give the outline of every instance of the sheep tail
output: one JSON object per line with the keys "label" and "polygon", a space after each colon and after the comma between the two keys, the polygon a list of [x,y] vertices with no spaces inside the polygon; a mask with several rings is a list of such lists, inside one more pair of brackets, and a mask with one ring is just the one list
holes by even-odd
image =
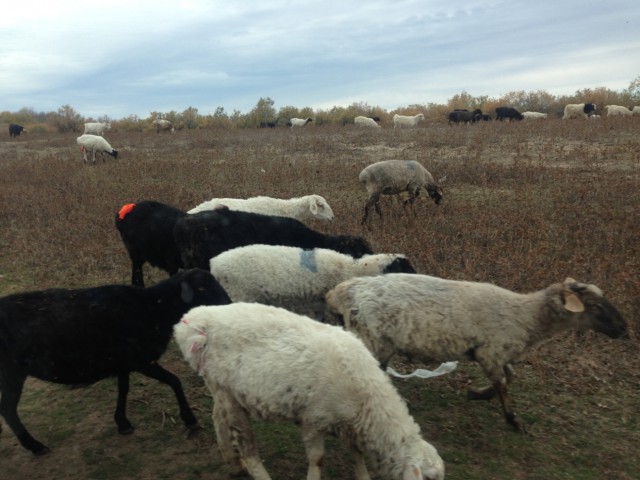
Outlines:
{"label": "sheep tail", "polygon": [[126,216],[127,215],[134,209],[135,205],[134,203],[130,203],[125,205],[119,210],[117,217],[118,221],[123,221]]}
{"label": "sheep tail", "polygon": [[187,319],[183,318],[181,322],[194,331],[194,335],[189,336],[183,352],[185,359],[190,365],[201,377],[203,374],[206,360],[207,342],[207,333],[204,329],[191,325]]}

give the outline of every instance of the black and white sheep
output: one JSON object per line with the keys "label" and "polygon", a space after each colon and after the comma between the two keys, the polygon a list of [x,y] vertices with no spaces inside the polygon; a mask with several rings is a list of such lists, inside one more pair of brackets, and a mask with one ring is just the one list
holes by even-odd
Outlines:
{"label": "black and white sheep", "polygon": [[27,131],[23,126],[16,124],[10,124],[9,127],[9,131],[10,137],[16,137],[20,136],[21,133],[27,133]]}
{"label": "black and white sheep", "polygon": [[424,114],[420,113],[413,116],[409,116],[394,114],[393,119],[394,129],[398,127],[402,128],[406,127],[409,128],[417,126],[419,123],[425,119]]}
{"label": "black and white sheep", "polygon": [[366,480],[370,478],[366,464],[382,478],[397,480],[444,480],[445,465],[436,449],[422,438],[419,426],[410,414],[405,403],[371,354],[356,336],[337,327],[322,324],[280,308],[253,303],[235,303],[218,307],[199,307],[192,310],[174,328],[176,341],[189,365],[202,376],[214,399],[213,418],[218,446],[223,458],[231,466],[233,475],[247,473],[256,480],[269,480],[270,476],[262,463],[251,426],[251,416],[263,420],[290,421],[300,425],[308,462],[307,480],[320,480],[326,435],[336,435],[349,446],[355,461],[356,480]]}
{"label": "black and white sheep", "polygon": [[516,109],[512,107],[498,107],[495,109],[496,115],[496,119],[501,121],[505,119],[512,120],[523,120],[523,115]]}
{"label": "black and white sheep", "polygon": [[379,124],[379,118],[377,121],[373,118],[372,117],[360,116],[356,116],[354,119],[354,124],[358,126],[370,127],[377,128],[381,128]]}
{"label": "black and white sheep", "polygon": [[254,302],[281,307],[317,320],[323,320],[325,308],[325,296],[328,291],[343,281],[356,276],[365,276],[392,273],[417,273],[409,261],[403,254],[380,254],[366,255],[358,259],[332,250],[318,248],[310,250],[305,250],[298,247],[259,244],[241,247],[226,251],[211,259],[210,264],[211,272],[234,302]]}
{"label": "black and white sheep", "polygon": [[563,115],[563,119],[583,118],[587,118],[596,111],[597,107],[594,103],[582,103],[580,104],[567,104],[564,109]]}
{"label": "black and white sheep", "polygon": [[374,206],[377,213],[382,219],[382,213],[379,203],[381,195],[396,195],[406,191],[409,195],[409,199],[405,201],[404,206],[408,203],[412,207],[422,188],[426,189],[429,196],[437,204],[441,203],[443,196],[442,189],[437,185],[430,172],[416,160],[387,160],[374,163],[364,168],[359,175],[359,182],[364,184],[369,196],[365,204],[362,223],[366,222],[371,206]]}
{"label": "black and white sheep", "polygon": [[99,135],[102,136],[105,130],[111,129],[111,126],[110,122],[89,122],[84,124],[84,133],[87,134]]}
{"label": "black and white sheep", "polygon": [[230,299],[209,272],[191,269],[147,289],[132,286],[112,285],[81,289],[54,289],[15,294],[0,298],[0,413],[23,446],[37,455],[47,453],[47,447],[31,436],[19,418],[17,408],[25,380],[29,376],[50,382],[69,385],[90,384],[115,375],[118,379],[118,396],[114,419],[121,434],[133,433],[134,428],[125,414],[130,372],[138,372],[172,387],[178,402],[181,418],[191,430],[198,425],[186,399],[179,379],[157,363],[172,337],[173,327],[188,310],[195,306],[231,303]]}
{"label": "black and white sheep", "polygon": [[298,246],[304,248],[329,248],[357,257],[373,253],[364,238],[344,235],[326,235],[311,229],[298,220],[290,218],[235,211],[224,208],[190,214],[171,206],[153,201],[142,201],[136,204],[128,204],[122,207],[115,217],[115,223],[128,252],[132,265],[132,285],[144,285],[142,268],[145,262],[162,269],[173,275],[181,268],[190,268],[197,265],[208,270],[210,259],[226,250],[246,245],[259,243],[264,244]]}
{"label": "black and white sheep", "polygon": [[313,121],[313,119],[311,118],[299,119],[301,118],[291,118],[287,124],[287,126],[290,126],[291,128],[298,127],[303,127],[309,123]]}
{"label": "black and white sheep", "polygon": [[227,198],[214,198],[200,204],[187,212],[190,214],[197,213],[201,211],[212,210],[221,206],[225,206],[232,210],[243,211],[294,218],[303,222],[307,222],[311,220],[332,221],[334,217],[333,211],[326,200],[320,195],[313,194],[287,199],[282,199],[263,196],[252,197],[247,199]]}
{"label": "black and white sheep", "polygon": [[450,126],[453,123],[459,124],[460,123],[473,123],[479,120],[482,115],[482,110],[478,109],[471,111],[464,109],[456,109],[458,110],[451,111],[448,115],[448,122]]}
{"label": "black and white sheep", "polygon": [[84,134],[77,138],[77,142],[81,147],[84,162],[88,163],[87,152],[88,150],[92,156],[92,163],[95,163],[96,152],[101,154],[105,153],[117,159],[118,154],[117,150],[112,147],[103,137],[96,135],[88,134]]}
{"label": "black and white sheep", "polygon": [[347,330],[357,333],[384,368],[395,353],[400,353],[418,361],[475,360],[493,385],[481,391],[471,391],[470,399],[489,399],[499,395],[506,422],[517,430],[525,430],[516,419],[506,388],[512,377],[510,365],[521,357],[529,348],[561,331],[573,328],[594,330],[615,338],[627,335],[627,325],[620,313],[604,296],[598,287],[578,282],[569,278],[539,291],[526,294],[516,293],[491,284],[449,280],[423,275],[390,274],[385,276],[355,278],[341,283],[327,294],[328,315],[338,316]]}
{"label": "black and white sheep", "polygon": [[156,128],[156,132],[158,135],[161,131],[165,131],[173,133],[175,132],[175,128],[172,123],[168,120],[164,119],[155,119],[152,123],[152,125]]}

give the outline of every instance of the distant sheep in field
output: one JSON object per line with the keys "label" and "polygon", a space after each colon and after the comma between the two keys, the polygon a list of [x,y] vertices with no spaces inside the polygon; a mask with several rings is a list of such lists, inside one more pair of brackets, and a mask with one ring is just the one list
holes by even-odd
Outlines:
{"label": "distant sheep in field", "polygon": [[506,107],[498,107],[495,109],[496,115],[496,120],[503,121],[501,120],[508,119],[509,121],[516,120],[521,120],[525,117],[516,109],[512,107]]}
{"label": "distant sheep in field", "polygon": [[110,122],[90,122],[84,124],[84,134],[90,134],[102,136],[105,130],[111,129],[111,125]]}
{"label": "distant sheep in field", "polygon": [[634,106],[631,110],[633,115],[640,115],[640,106]]}
{"label": "distant sheep in field", "polygon": [[359,175],[359,182],[364,184],[369,196],[365,204],[362,223],[366,222],[371,206],[374,206],[377,213],[382,219],[382,213],[379,203],[381,195],[396,195],[407,191],[410,197],[403,204],[409,203],[411,209],[422,188],[426,189],[428,194],[436,204],[440,203],[443,197],[442,189],[437,185],[430,172],[425,169],[420,163],[414,160],[386,160],[369,165],[362,170]]}
{"label": "distant sheep in field", "polygon": [[92,163],[95,163],[95,159],[96,153],[100,153],[101,157],[105,153],[115,158],[118,156],[118,151],[112,147],[103,137],[96,135],[84,134],[77,138],[77,142],[81,147],[84,162],[88,163],[87,152],[88,150],[92,156]]}
{"label": "distant sheep in field", "polygon": [[418,125],[420,121],[424,121],[424,114],[420,113],[413,116],[409,116],[394,114],[393,119],[394,129],[398,127],[402,128],[406,127],[410,128]]}
{"label": "distant sheep in field", "polygon": [[623,106],[613,105],[607,105],[604,109],[607,117],[620,116],[626,116],[631,117],[633,114],[633,112],[627,108]]}
{"label": "distant sheep in field", "polygon": [[380,126],[376,120],[370,117],[360,116],[356,116],[354,120],[355,125],[368,127],[379,128],[380,128]]}
{"label": "distant sheep in field", "polygon": [[522,113],[523,118],[526,120],[547,119],[548,115],[549,114],[538,112],[526,111]]}
{"label": "distant sheep in field", "polygon": [[152,122],[152,125],[156,127],[156,131],[158,135],[161,131],[165,131],[173,133],[175,132],[175,128],[172,123],[168,120],[164,119],[157,119]]}
{"label": "distant sheep in field", "polygon": [[0,297],[0,413],[24,448],[37,455],[45,454],[49,449],[30,435],[18,416],[17,409],[25,381],[29,377],[60,384],[73,385],[91,384],[110,377],[117,377],[118,395],[114,418],[120,434],[131,434],[134,428],[126,416],[126,408],[130,374],[135,371],[169,386],[173,389],[179,406],[181,418],[189,429],[197,428],[197,422],[186,399],[179,378],[158,364],[173,334],[173,327],[187,311],[196,306],[231,303],[229,297],[209,272],[200,270],[185,271],[148,289],[130,286],[110,285],[79,289],[58,289],[21,293]]}
{"label": "distant sheep in field", "polygon": [[313,194],[287,199],[281,199],[264,196],[251,197],[247,199],[225,198],[214,198],[200,204],[187,212],[191,214],[214,209],[225,206],[231,210],[252,212],[256,213],[293,218],[303,222],[308,222],[311,220],[317,220],[331,222],[334,217],[333,211],[325,199],[319,195]]}
{"label": "distant sheep in field", "polygon": [[16,137],[20,136],[21,133],[27,133],[27,131],[23,126],[16,124],[10,124],[9,127],[9,131],[10,137]]}
{"label": "distant sheep in field", "polygon": [[586,119],[589,115],[596,111],[596,105],[592,103],[583,103],[579,104],[567,104],[564,109],[563,119],[584,118]]}
{"label": "distant sheep in field", "polygon": [[338,327],[323,324],[280,308],[253,303],[235,303],[218,307],[199,307],[191,310],[174,329],[175,340],[188,364],[201,375],[213,398],[213,419],[218,447],[224,460],[231,466],[233,476],[248,474],[255,480],[267,480],[271,478],[262,463],[251,426],[251,417],[269,421],[289,421],[300,425],[308,463],[307,480],[320,480],[327,434],[336,436],[350,448],[354,460],[356,480],[370,480],[367,465],[381,478],[389,480],[444,480],[444,462],[434,447],[422,438],[419,427],[387,375],[380,369],[376,360],[356,336]]}
{"label": "distant sheep in field", "polygon": [[291,128],[298,127],[303,127],[309,123],[313,121],[313,119],[311,118],[299,119],[301,118],[291,118],[287,124],[287,126],[290,126]]}
{"label": "distant sheep in field", "polygon": [[482,115],[482,110],[478,109],[471,111],[464,109],[458,109],[451,111],[448,115],[448,122],[450,126],[453,123],[457,124],[462,123],[466,124],[471,123],[475,123]]}
{"label": "distant sheep in field", "polygon": [[357,259],[333,250],[318,248],[307,250],[297,247],[274,245],[250,245],[226,251],[212,258],[210,262],[210,270],[234,302],[256,302],[281,307],[317,320],[323,320],[325,308],[325,294],[339,283],[355,276],[365,276],[392,273],[417,273],[408,259],[402,254],[381,254],[365,255]]}
{"label": "distant sheep in field", "polygon": [[616,308],[605,297],[597,286],[577,282],[570,278],[539,291],[526,294],[516,293],[491,284],[449,280],[423,275],[389,274],[384,276],[355,278],[341,283],[327,294],[326,298],[329,315],[339,317],[346,328],[359,336],[385,368],[393,355],[399,352],[415,362],[473,360],[477,362],[491,382],[491,386],[481,391],[470,391],[470,399],[491,399],[497,394],[500,398],[506,422],[515,429],[525,431],[516,419],[506,388],[512,378],[510,365],[516,361],[531,347],[561,331],[573,328],[594,330],[615,338],[627,336],[627,324]]}

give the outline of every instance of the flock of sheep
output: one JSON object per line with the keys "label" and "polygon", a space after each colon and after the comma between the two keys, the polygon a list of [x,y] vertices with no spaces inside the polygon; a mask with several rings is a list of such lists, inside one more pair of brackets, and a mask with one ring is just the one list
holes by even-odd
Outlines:
{"label": "flock of sheep", "polygon": [[[131,285],[111,285],[80,289],[57,289],[13,294],[0,298],[0,414],[23,446],[38,456],[49,449],[29,434],[16,412],[26,377],[64,384],[89,384],[114,375],[118,380],[118,393],[114,418],[119,432],[127,435],[135,429],[125,414],[130,372],[139,372],[173,388],[182,420],[191,431],[198,426],[178,378],[158,363],[172,337],[192,369],[200,375],[214,398],[213,417],[218,447],[235,474],[247,473],[258,480],[271,478],[261,461],[251,428],[251,418],[290,420],[300,425],[308,462],[308,479],[320,480],[325,435],[333,434],[343,438],[353,455],[357,480],[369,480],[369,468],[384,478],[408,480],[444,480],[445,466],[435,447],[424,439],[418,426],[384,369],[395,354],[420,362],[471,360],[479,363],[491,386],[468,393],[471,399],[499,398],[506,422],[518,432],[526,429],[516,418],[507,389],[512,378],[511,365],[531,347],[565,329],[593,329],[614,338],[627,336],[627,323],[598,287],[568,278],[533,293],[517,293],[490,284],[442,279],[417,273],[409,258],[400,253],[375,253],[362,236],[324,234],[307,224],[333,221],[334,214],[328,202],[317,194],[288,199],[261,196],[247,199],[212,198],[186,211],[148,199],[124,205],[115,215],[115,224],[131,260]],[[380,195],[410,194],[405,203],[411,207],[423,189],[437,205],[443,200],[443,190],[419,161],[390,159],[367,166],[358,177],[368,193],[362,221],[366,223],[371,206],[381,216]],[[110,151],[98,142],[106,126],[86,131],[78,140],[86,151]],[[169,278],[145,289],[143,269],[145,262],[168,272]],[[419,116],[399,118],[398,125],[421,121]]]}

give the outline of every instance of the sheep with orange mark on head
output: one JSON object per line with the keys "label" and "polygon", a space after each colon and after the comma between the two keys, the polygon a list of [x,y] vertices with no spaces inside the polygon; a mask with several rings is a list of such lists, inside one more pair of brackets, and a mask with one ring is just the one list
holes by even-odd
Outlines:
{"label": "sheep with orange mark on head", "polygon": [[88,161],[87,152],[90,152],[92,156],[92,163],[95,163],[96,152],[101,154],[105,153],[117,159],[118,154],[117,150],[112,147],[104,138],[98,135],[84,134],[77,138],[77,142],[81,147],[81,151],[83,155],[83,159],[86,164]]}

